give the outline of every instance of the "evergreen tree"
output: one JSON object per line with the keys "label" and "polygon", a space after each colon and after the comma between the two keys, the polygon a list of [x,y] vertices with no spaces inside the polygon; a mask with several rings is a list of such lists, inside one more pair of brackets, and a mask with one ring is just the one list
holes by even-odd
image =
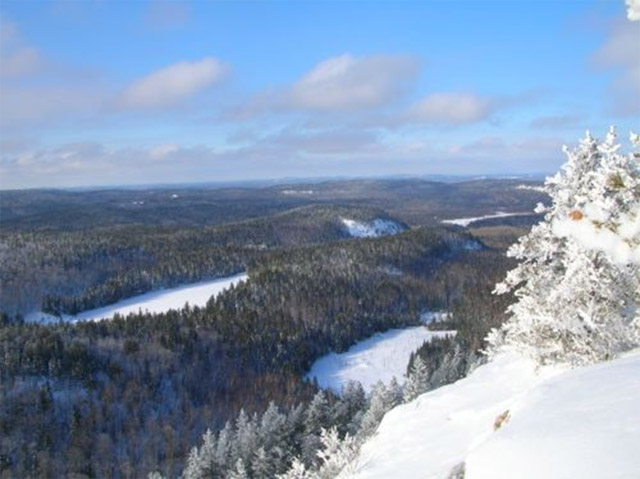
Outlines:
{"label": "evergreen tree", "polygon": [[403,403],[404,399],[404,394],[403,387],[399,383],[396,377],[393,376],[388,386],[388,393],[390,408],[393,408]]}
{"label": "evergreen tree", "polygon": [[269,458],[263,446],[261,446],[256,450],[252,460],[251,467],[252,472],[254,478],[259,479],[268,479],[275,476],[274,472],[275,470],[273,463],[274,461]]}
{"label": "evergreen tree", "polygon": [[278,479],[317,479],[317,476],[313,473],[307,470],[306,466],[304,464],[300,459],[296,457],[293,461],[292,465],[286,473],[277,476]]}
{"label": "evergreen tree", "polygon": [[233,470],[228,474],[227,479],[248,479],[248,474],[244,462],[241,458],[238,458],[236,462]]}
{"label": "evergreen tree", "polygon": [[386,387],[380,380],[374,387],[370,395],[369,405],[364,415],[363,415],[361,427],[359,433],[359,438],[364,439],[370,436],[374,433],[383,417],[390,408],[390,397]]}
{"label": "evergreen tree", "polygon": [[330,430],[323,429],[321,435],[322,448],[317,453],[321,461],[320,467],[318,471],[318,478],[323,479],[330,479],[338,476],[343,469],[356,457],[358,449],[356,441],[348,434],[342,439],[340,439],[337,429],[333,426]]}
{"label": "evergreen tree", "polygon": [[255,449],[255,445],[257,442],[257,420],[255,416],[250,420],[243,408],[241,410],[236,421],[235,433],[233,443],[232,456],[237,466],[237,459],[242,459],[243,465],[250,463],[251,458],[251,454]]}
{"label": "evergreen tree", "polygon": [[307,408],[304,415],[304,436],[302,442],[302,458],[307,465],[314,465],[317,461],[317,451],[321,445],[320,436],[322,428],[329,424],[330,411],[328,402],[324,391],[320,390],[316,394]]}
{"label": "evergreen tree", "polygon": [[404,401],[409,402],[428,390],[429,380],[429,371],[425,362],[419,355],[415,355],[410,368],[404,391]]}
{"label": "evergreen tree", "polygon": [[221,470],[226,470],[232,463],[231,457],[232,451],[232,446],[233,430],[230,422],[227,422],[218,436],[216,451],[216,462]]}
{"label": "evergreen tree", "polygon": [[543,221],[509,250],[508,255],[521,261],[496,288],[496,293],[515,292],[516,302],[508,309],[510,320],[489,335],[490,353],[494,354],[506,348],[516,348],[544,363],[562,361],[580,364],[601,360],[640,344],[640,208],[640,176],[637,156],[621,154],[612,129],[602,144],[588,133],[577,148],[572,151],[565,149],[568,159],[558,174],[546,181],[545,185],[553,203],[547,207],[538,206],[538,210],[546,213]]}

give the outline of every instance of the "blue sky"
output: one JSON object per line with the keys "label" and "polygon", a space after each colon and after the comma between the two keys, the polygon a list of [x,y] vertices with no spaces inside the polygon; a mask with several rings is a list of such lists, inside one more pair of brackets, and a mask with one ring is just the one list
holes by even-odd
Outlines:
{"label": "blue sky", "polygon": [[552,172],[563,162],[561,144],[574,144],[587,128],[602,136],[609,124],[616,124],[624,142],[630,129],[640,130],[640,22],[629,20],[624,1],[354,1],[150,1],[62,0],[45,2],[4,0],[0,6],[0,187],[7,188],[240,180],[287,177],[458,174],[502,174]]}

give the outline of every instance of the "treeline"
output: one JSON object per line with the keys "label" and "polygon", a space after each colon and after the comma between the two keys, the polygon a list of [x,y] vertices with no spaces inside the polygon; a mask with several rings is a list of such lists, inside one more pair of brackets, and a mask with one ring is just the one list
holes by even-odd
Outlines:
{"label": "treeline", "polygon": [[270,251],[255,257],[249,267],[252,279],[233,288],[203,308],[189,308],[157,315],[137,314],[104,322],[42,326],[3,320],[0,329],[0,473],[16,477],[142,477],[154,470],[173,478],[184,468],[189,449],[206,429],[220,430],[243,409],[250,415],[264,412],[272,400],[283,409],[310,402],[318,390],[301,378],[314,359],[332,350],[339,351],[377,331],[416,323],[420,310],[445,307],[450,298],[467,296],[455,288],[466,283],[448,266],[474,263],[488,251],[474,249],[478,244],[466,233],[443,228],[414,229],[396,236]]}
{"label": "treeline", "polygon": [[0,235],[0,305],[2,310],[12,313],[42,308],[47,312],[56,315],[63,313],[72,314],[97,307],[152,290],[233,274],[245,270],[250,262],[264,255],[266,250],[321,243],[346,238],[347,234],[340,220],[342,216],[357,219],[385,216],[383,212],[366,208],[320,207],[314,206],[294,210],[268,217],[219,226],[190,228],[137,226],[105,227],[86,231],[6,233]]}

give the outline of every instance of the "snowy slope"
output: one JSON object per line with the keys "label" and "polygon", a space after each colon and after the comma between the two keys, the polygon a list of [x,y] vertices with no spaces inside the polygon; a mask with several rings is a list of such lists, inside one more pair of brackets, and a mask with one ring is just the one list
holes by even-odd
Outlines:
{"label": "snowy slope", "polygon": [[377,218],[370,222],[362,222],[350,219],[340,218],[347,231],[350,236],[362,238],[365,237],[378,237],[396,234],[406,229],[405,227],[393,221]]}
{"label": "snowy slope", "polygon": [[[637,478],[640,470],[640,456],[637,452],[640,439],[640,349],[623,358],[589,367],[571,370],[547,368],[537,371],[531,361],[515,355],[502,355],[458,382],[423,395],[412,402],[395,408],[385,416],[375,436],[363,445],[359,458],[339,477],[358,478],[447,478],[453,468],[465,463],[466,479],[538,478],[553,479]],[[511,418],[499,430],[493,431],[496,418],[508,409]]]}
{"label": "snowy slope", "polygon": [[344,353],[331,353],[316,361],[307,375],[309,379],[317,378],[319,385],[324,388],[330,388],[337,392],[341,390],[342,386],[352,380],[360,382],[366,391],[370,391],[375,384],[380,380],[387,384],[395,376],[400,384],[404,383],[404,377],[411,353],[420,347],[424,342],[436,337],[440,337],[453,333],[444,331],[434,332],[428,330],[423,326],[400,329],[392,329],[382,333],[378,333],[367,339],[357,343]]}
{"label": "snowy slope", "polygon": [[530,215],[530,212],[522,213],[516,213],[496,212],[495,214],[476,217],[462,218],[454,219],[442,220],[442,223],[447,224],[451,224],[460,226],[467,227],[472,223],[478,221],[486,219],[499,218],[505,217],[516,216]]}
{"label": "snowy slope", "polygon": [[[135,313],[141,310],[153,313],[165,312],[169,310],[182,308],[187,302],[192,306],[205,306],[211,296],[216,296],[233,285],[248,278],[246,274],[240,274],[234,276],[212,280],[164,290],[155,291],[132,297],[107,306],[85,311],[75,315],[63,315],[62,320],[66,322],[87,321],[93,321],[112,318],[116,313],[125,316],[131,313]],[[25,321],[45,323],[57,322],[60,318],[41,312],[33,312],[25,316]]]}
{"label": "snowy slope", "polygon": [[630,355],[614,361],[572,371],[550,379],[540,384],[513,407],[511,421],[468,455],[466,461],[467,479],[510,479],[516,477],[523,479],[565,479],[640,478],[640,354],[640,350]]}

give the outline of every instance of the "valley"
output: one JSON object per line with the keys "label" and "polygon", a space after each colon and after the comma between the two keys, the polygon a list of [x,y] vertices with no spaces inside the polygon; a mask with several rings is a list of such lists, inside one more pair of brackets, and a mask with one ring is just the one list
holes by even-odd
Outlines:
{"label": "valley", "polygon": [[[441,184],[421,181],[378,180],[335,182],[296,186],[295,190],[313,190],[313,195],[282,194],[292,186],[228,190],[175,189],[71,192],[1,192],[3,212],[0,222],[0,302],[3,312],[0,323],[1,393],[6,398],[0,408],[1,447],[9,469],[20,475],[30,474],[29,450],[48,458],[36,466],[50,475],[92,472],[100,476],[145,475],[155,470],[170,478],[184,470],[189,451],[208,428],[221,434],[228,420],[235,424],[240,414],[265,414],[271,402],[285,415],[308,410],[321,394],[330,410],[305,441],[291,438],[289,458],[271,465],[281,473],[295,454],[314,462],[321,427],[362,428],[353,408],[347,417],[338,412],[359,395],[343,391],[344,381],[314,383],[307,373],[326,354],[350,354],[348,378],[360,380],[368,391],[378,379],[404,378],[415,348],[429,360],[431,388],[465,375],[489,327],[500,319],[505,302],[498,297],[486,302],[487,294],[511,263],[503,256],[504,248],[527,230],[526,223],[509,224],[510,217],[493,219],[506,223],[467,229],[440,224],[440,219],[454,214],[447,195],[457,195],[457,217],[482,216],[517,203],[532,209],[541,193],[518,189],[516,181]],[[430,324],[431,332],[420,325],[423,311],[449,310],[451,317]],[[35,322],[37,310],[66,321]],[[151,436],[155,441],[144,451],[123,445],[144,443]],[[17,410],[28,413],[29,425],[15,421]],[[107,443],[95,450],[93,439],[100,433]],[[47,397],[47,409],[40,408],[33,397]],[[367,373],[356,372],[360,359],[367,365]],[[68,214],[76,210],[84,212],[70,223]],[[372,349],[358,360],[358,348]],[[109,321],[93,321],[118,312]],[[21,443],[32,444],[26,450],[15,447]],[[391,362],[379,353],[393,355]]]}

